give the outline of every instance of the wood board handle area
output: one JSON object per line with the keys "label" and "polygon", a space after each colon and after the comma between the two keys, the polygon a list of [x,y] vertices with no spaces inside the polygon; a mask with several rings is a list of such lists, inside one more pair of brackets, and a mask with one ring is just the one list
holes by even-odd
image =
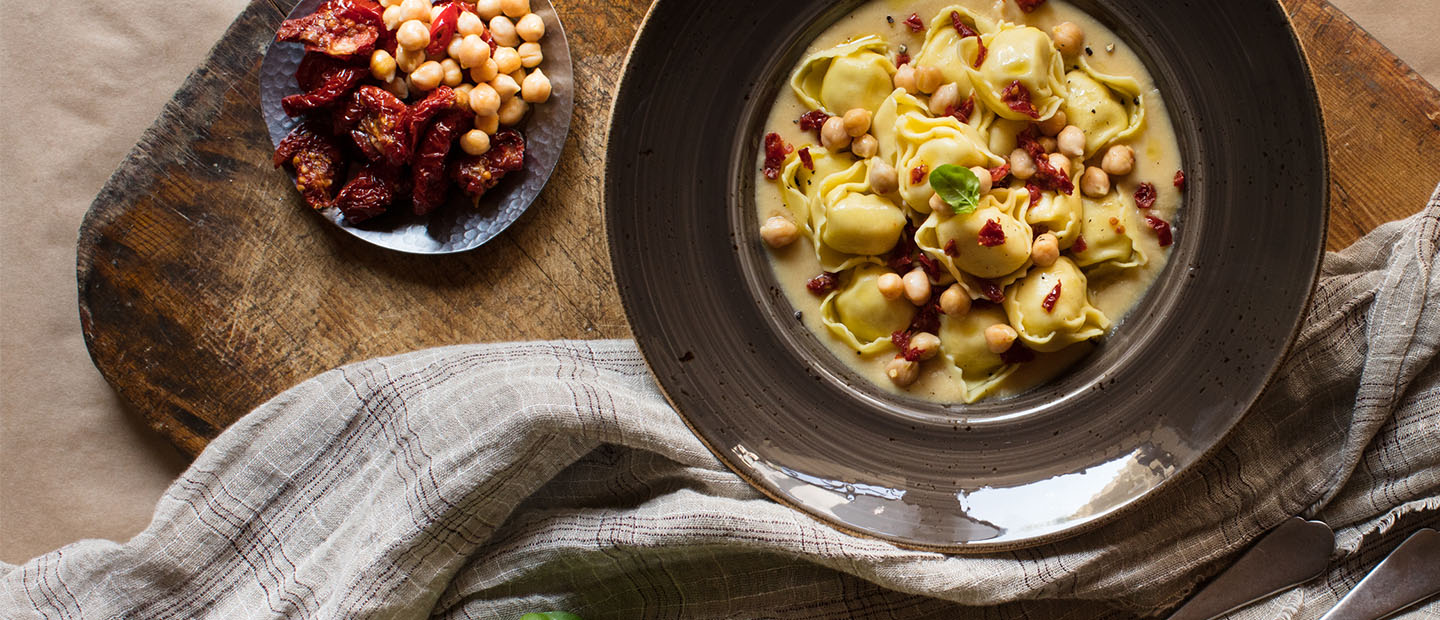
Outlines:
{"label": "wood board handle area", "polygon": [[[254,0],[234,23],[105,185],[83,220],[77,250],[79,308],[84,336],[96,366],[133,410],[183,451],[194,456],[218,433],[257,405],[310,376],[347,363],[434,346],[512,340],[623,338],[630,334],[617,294],[604,235],[601,176],[610,102],[631,40],[648,7],[648,0],[557,0],[575,60],[575,109],[572,128],[555,176],[536,204],[517,223],[481,250],[450,256],[411,256],[374,248],[308,213],[286,176],[270,167],[271,145],[260,113],[257,78],[261,57],[293,0]],[[1284,0],[1312,65],[1326,118],[1333,181],[1329,245],[1338,250],[1384,221],[1402,218],[1421,208],[1440,176],[1440,94],[1326,0]],[[1383,187],[1390,199],[1353,206],[1348,197]]]}

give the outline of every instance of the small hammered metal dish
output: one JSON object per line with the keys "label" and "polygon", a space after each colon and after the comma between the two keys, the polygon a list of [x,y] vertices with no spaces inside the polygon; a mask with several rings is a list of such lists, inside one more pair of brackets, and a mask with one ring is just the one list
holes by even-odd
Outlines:
{"label": "small hammered metal dish", "polygon": [[[450,202],[426,216],[417,216],[401,208],[359,224],[348,223],[336,208],[325,209],[320,215],[351,235],[372,244],[400,252],[415,254],[448,254],[472,250],[493,239],[521,217],[545,187],[561,155],[569,129],[573,105],[574,82],[570,50],[559,16],[549,0],[531,0],[532,11],[541,16],[545,24],[543,69],[554,87],[550,101],[532,106],[529,116],[518,128],[527,139],[524,168],[507,176],[500,184],[484,195],[477,208],[454,187]],[[261,110],[273,144],[277,146],[299,121],[284,114],[280,101],[286,96],[301,92],[293,76],[304,54],[303,44],[272,41],[262,62],[259,75]],[[302,17],[316,10],[325,0],[301,0],[286,18]]]}
{"label": "small hammered metal dish", "polygon": [[1328,169],[1319,103],[1306,60],[1278,1],[1220,0],[1201,3],[1142,0],[1072,0],[1125,39],[1151,71],[1168,105],[1189,179],[1170,262],[1146,296],[1105,341],[1063,375],[1022,395],[970,405],[930,403],[884,391],[844,365],[799,321],[776,280],[754,216],[759,151],[769,107],[809,43],[860,0],[738,0],[699,3],[657,0],[633,46],[611,119],[605,190],[607,232],[620,295],[636,339],[659,385],[693,431],[722,461],[766,495],[844,530],[919,549],[973,553],[1019,548],[1059,539],[1106,522],[1188,470],[1218,446],[1265,387],[1293,340],[1322,260],[1328,211]]}

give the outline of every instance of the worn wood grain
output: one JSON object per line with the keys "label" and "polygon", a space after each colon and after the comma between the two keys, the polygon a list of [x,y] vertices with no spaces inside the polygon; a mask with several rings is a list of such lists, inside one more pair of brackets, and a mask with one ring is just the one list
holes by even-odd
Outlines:
{"label": "worn wood grain", "polygon": [[[240,415],[304,378],[345,363],[437,345],[526,339],[627,337],[629,330],[617,297],[603,233],[601,175],[609,107],[630,40],[648,7],[648,0],[556,0],[572,45],[577,89],[572,129],[556,174],[536,205],[510,229],[480,250],[445,258],[408,256],[371,247],[307,213],[286,177],[269,166],[270,143],[261,120],[256,77],[261,56],[279,22],[296,0],[255,0],[234,23],[203,65],[195,71],[95,199],[80,231],[77,268],[82,329],[96,367],[150,425],[192,456]],[[1374,226],[1416,211],[1440,176],[1435,154],[1440,144],[1440,95],[1325,0],[1286,0],[1314,68],[1327,121],[1334,183],[1330,246],[1343,247]],[[1353,205],[1347,197],[1379,189],[1393,199]]]}

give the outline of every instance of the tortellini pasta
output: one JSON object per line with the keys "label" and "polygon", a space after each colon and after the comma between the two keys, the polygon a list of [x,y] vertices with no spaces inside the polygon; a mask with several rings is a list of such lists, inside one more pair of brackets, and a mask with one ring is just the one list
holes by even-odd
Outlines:
{"label": "tortellini pasta", "polygon": [[[1063,62],[1050,37],[1044,31],[1028,26],[1005,25],[996,32],[980,36],[988,51],[986,58],[979,68],[966,67],[977,95],[996,115],[1013,120],[1041,120],[1050,118],[1064,103],[1068,92],[1065,80]],[[1025,87],[1038,114],[1033,117],[1013,109],[1004,100],[1004,92],[1012,84],[1017,82]],[[961,41],[962,46],[979,46],[970,38]]]}
{"label": "tortellini pasta", "polygon": [[873,353],[893,348],[891,337],[894,332],[906,329],[916,311],[916,307],[904,298],[887,299],[879,291],[875,281],[889,270],[882,266],[868,263],[852,270],[846,277],[847,281],[840,290],[830,294],[822,304],[822,318],[829,331],[859,353]]}
{"label": "tortellini pasta", "polygon": [[[1179,153],[1172,135],[1154,138],[1153,125],[1170,126],[1162,113],[1146,118],[1146,109],[1162,105],[1145,76],[1112,75],[1118,54],[1061,53],[1045,29],[1006,20],[1028,18],[967,2],[940,9],[924,24],[895,16],[893,27],[857,37],[853,26],[841,29],[799,63],[772,115],[765,141],[762,191],[776,191],[762,213],[761,239],[771,247],[800,321],[853,364],[871,369],[874,380],[951,404],[1014,394],[1052,375],[1088,352],[1134,300],[1169,257],[1139,235],[1153,234],[1131,196],[1137,183],[1158,183],[1153,170],[1158,154]],[[1124,166],[1102,166],[1103,154],[1111,152],[1131,156]],[[1057,2],[1042,21],[1047,29],[1069,6]],[[1173,205],[1158,205],[1143,212],[1168,217]],[[781,251],[785,246],[808,244],[813,251]],[[895,8],[884,4],[879,23]],[[1174,195],[1162,186],[1162,200]]]}
{"label": "tortellini pasta", "polygon": [[1011,323],[1022,341],[1031,349],[1043,352],[1053,352],[1073,344],[1101,336],[1110,325],[1110,320],[1090,303],[1087,280],[1083,272],[1068,257],[1062,257],[1049,267],[1035,270],[1008,289],[1003,305]]}
{"label": "tortellini pasta", "polygon": [[892,77],[897,69],[886,54],[887,44],[879,36],[869,35],[812,55],[805,60],[792,76],[791,87],[800,99],[812,109],[824,109],[838,115],[856,107],[875,112],[893,90]]}

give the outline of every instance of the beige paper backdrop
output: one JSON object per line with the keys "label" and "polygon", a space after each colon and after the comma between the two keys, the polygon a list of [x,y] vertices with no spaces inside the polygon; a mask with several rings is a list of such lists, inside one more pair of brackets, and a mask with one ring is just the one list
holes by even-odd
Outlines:
{"label": "beige paper backdrop", "polygon": [[[189,72],[197,64],[248,0],[210,0],[188,3],[135,0],[32,2],[0,0],[7,18],[0,27],[0,181],[4,226],[0,228],[0,560],[17,563],[81,538],[127,539],[147,525],[155,501],[186,463],[175,450],[129,416],[91,364],[81,336],[76,304],[75,243],[79,223],[95,194]],[[1431,31],[1440,21],[1440,3],[1435,0],[1333,0],[1433,83],[1440,83],[1440,47]]]}

